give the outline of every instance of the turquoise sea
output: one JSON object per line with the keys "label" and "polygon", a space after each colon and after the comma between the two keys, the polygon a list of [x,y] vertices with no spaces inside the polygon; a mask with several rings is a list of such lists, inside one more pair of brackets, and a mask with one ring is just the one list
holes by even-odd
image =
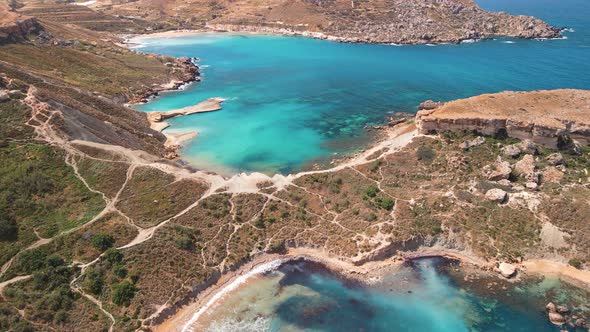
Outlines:
{"label": "turquoise sea", "polygon": [[183,149],[183,158],[197,168],[212,170],[228,175],[243,171],[253,171],[291,173],[367,147],[371,138],[363,127],[384,122],[388,114],[399,111],[415,112],[418,104],[425,100],[450,100],[485,93],[513,90],[568,88],[590,88],[590,0],[479,0],[482,8],[536,16],[556,26],[572,28],[564,33],[567,39],[542,41],[501,39],[456,45],[407,46],[344,44],[303,38],[233,34],[206,34],[167,38],[142,38],[138,50],[175,56],[198,57],[202,72],[202,82],[191,85],[183,91],[167,93],[138,109],[146,111],[173,109],[195,104],[211,97],[227,98],[222,111],[206,114],[199,114],[171,120],[170,132],[197,130],[200,136]]}
{"label": "turquoise sea", "polygon": [[294,332],[298,331],[321,332],[390,332],[497,332],[541,332],[576,331],[572,328],[554,326],[548,321],[544,307],[548,301],[568,304],[573,311],[588,310],[586,302],[590,294],[562,283],[556,279],[534,278],[515,283],[499,279],[494,275],[481,275],[473,271],[467,272],[460,269],[456,262],[440,259],[421,259],[386,273],[384,277],[368,286],[338,277],[316,263],[304,262],[293,262],[284,265],[277,270],[256,278],[244,287],[230,294],[217,305],[213,307],[191,327],[193,331],[222,332],[229,331],[252,332],[277,331]]}

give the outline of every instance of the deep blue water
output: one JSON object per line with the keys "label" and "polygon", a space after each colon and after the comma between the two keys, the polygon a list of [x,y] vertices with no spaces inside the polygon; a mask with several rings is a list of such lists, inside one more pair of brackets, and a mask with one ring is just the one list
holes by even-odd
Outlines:
{"label": "deep blue water", "polygon": [[210,325],[200,327],[208,332],[248,331],[375,332],[387,331],[408,332],[501,332],[557,332],[568,328],[554,326],[548,321],[544,307],[548,301],[566,304],[578,314],[583,312],[589,293],[565,284],[556,279],[527,279],[516,284],[491,276],[485,276],[474,273],[465,281],[466,274],[453,262],[440,259],[423,259],[397,270],[390,271],[384,278],[370,286],[359,285],[340,279],[322,267],[312,263],[290,263],[275,272],[248,284],[247,288],[238,291],[212,310],[212,316],[208,317]]}
{"label": "deep blue water", "polygon": [[191,105],[211,97],[223,97],[228,99],[222,111],[172,119],[170,132],[197,130],[200,136],[183,149],[183,157],[196,167],[230,174],[241,171],[254,171],[290,173],[336,156],[353,152],[366,147],[370,138],[363,128],[367,125],[382,123],[389,113],[397,111],[415,112],[418,104],[426,99],[449,100],[504,90],[524,90],[566,88],[590,88],[590,0],[479,0],[479,4],[485,9],[506,11],[511,13],[534,15],[554,25],[571,27],[575,32],[564,32],[567,39],[542,41],[501,39],[461,45],[407,46],[344,44],[302,38],[244,35],[208,34],[168,38],[142,38],[140,50],[176,56],[199,57],[203,74],[201,83],[192,85],[184,91],[168,93],[141,107],[142,111],[165,110]]}

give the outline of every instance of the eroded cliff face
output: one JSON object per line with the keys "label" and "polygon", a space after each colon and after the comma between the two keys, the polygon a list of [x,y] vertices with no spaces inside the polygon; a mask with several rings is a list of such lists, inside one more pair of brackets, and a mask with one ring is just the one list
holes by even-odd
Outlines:
{"label": "eroded cliff face", "polygon": [[494,135],[505,132],[508,136],[520,139],[529,139],[537,143],[556,148],[564,138],[568,137],[582,144],[590,145],[590,92],[586,90],[552,90],[550,91],[518,92],[504,92],[496,94],[489,94],[450,102],[433,109],[420,111],[417,115],[417,125],[421,133],[426,133],[450,131],[474,130],[487,135]]}
{"label": "eroded cliff face", "polygon": [[25,39],[29,34],[42,32],[43,28],[34,17],[23,16],[9,10],[9,8],[0,4],[0,44],[15,42]]}

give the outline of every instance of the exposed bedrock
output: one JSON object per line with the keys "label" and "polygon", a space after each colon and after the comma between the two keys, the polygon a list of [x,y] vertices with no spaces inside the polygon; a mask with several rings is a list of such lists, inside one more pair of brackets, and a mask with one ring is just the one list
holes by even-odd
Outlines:
{"label": "exposed bedrock", "polygon": [[488,135],[500,135],[504,134],[514,138],[531,140],[536,143],[555,148],[573,149],[576,144],[590,145],[590,90],[567,90],[558,90],[523,92],[504,92],[496,94],[487,94],[450,102],[433,109],[419,111],[416,120],[418,128],[424,134],[437,132],[473,130]]}

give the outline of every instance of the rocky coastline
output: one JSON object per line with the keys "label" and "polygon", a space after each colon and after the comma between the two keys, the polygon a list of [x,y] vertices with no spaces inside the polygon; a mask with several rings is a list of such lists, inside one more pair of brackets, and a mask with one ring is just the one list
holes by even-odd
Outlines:
{"label": "rocky coastline", "polygon": [[470,34],[459,37],[425,37],[421,36],[411,37],[390,37],[366,35],[354,36],[345,34],[340,36],[337,32],[324,32],[304,30],[297,27],[281,26],[248,25],[232,24],[217,24],[209,23],[205,26],[209,31],[235,33],[248,33],[287,36],[300,37],[344,43],[373,44],[396,45],[405,46],[429,44],[460,44],[464,42],[479,41],[492,39],[496,37],[510,37],[524,39],[557,39],[562,38],[561,32],[566,28],[555,28],[546,32],[525,34],[527,33],[516,33],[511,35],[489,34]]}
{"label": "rocky coastline", "polygon": [[448,131],[476,131],[486,135],[503,135],[524,140],[530,140],[535,143],[555,148],[575,151],[580,149],[575,146],[581,144],[590,145],[590,92],[586,90],[563,90],[523,92],[504,92],[496,94],[487,94],[446,103],[426,102],[416,116],[416,121],[419,131],[424,134]]}
{"label": "rocky coastline", "polygon": [[165,63],[166,66],[174,69],[178,76],[178,78],[166,83],[158,85],[154,85],[139,92],[131,96],[127,102],[129,105],[147,103],[152,98],[156,97],[162,92],[179,90],[184,86],[191,83],[200,81],[200,71],[197,62],[198,58],[174,58],[173,61]]}

